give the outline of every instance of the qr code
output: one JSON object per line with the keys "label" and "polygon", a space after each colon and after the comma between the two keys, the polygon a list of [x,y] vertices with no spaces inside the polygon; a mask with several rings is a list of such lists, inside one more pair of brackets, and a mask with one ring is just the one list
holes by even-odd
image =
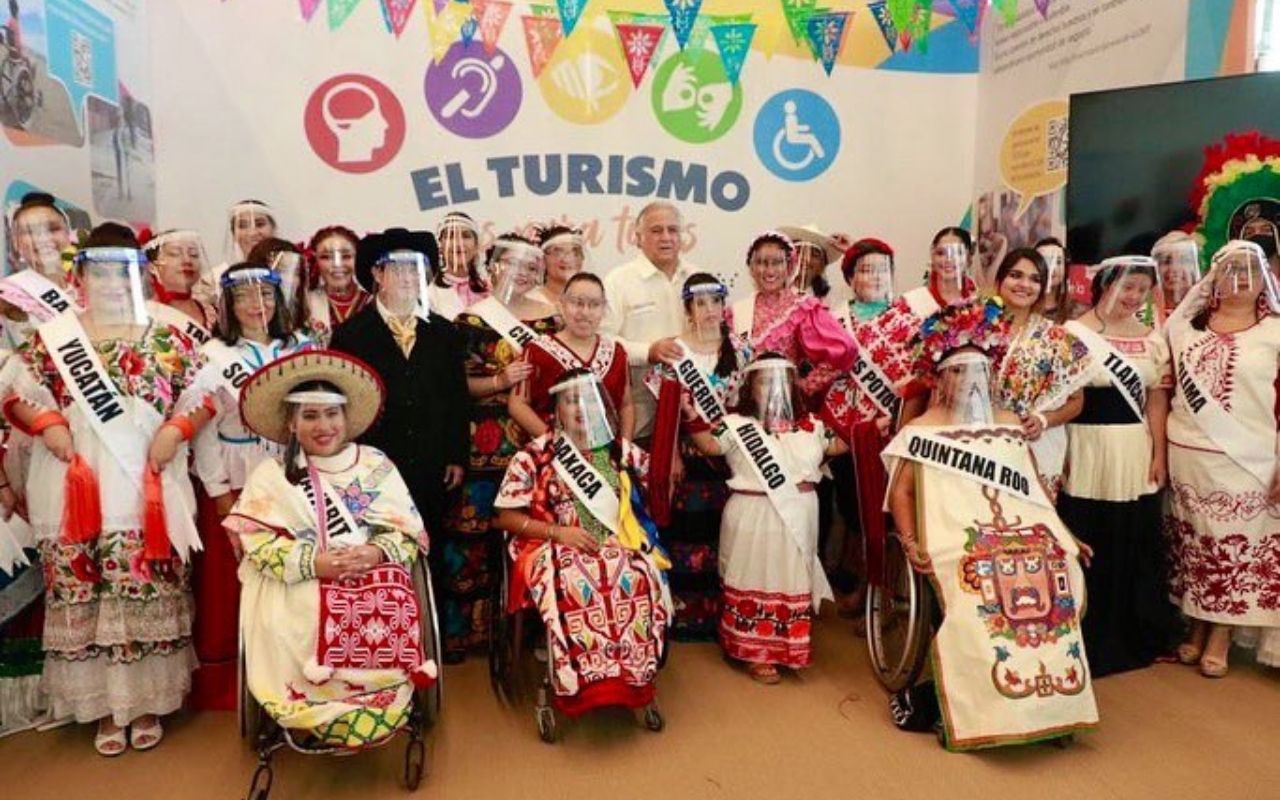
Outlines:
{"label": "qr code", "polygon": [[1066,117],[1049,120],[1047,128],[1047,161],[1046,168],[1048,172],[1054,172],[1066,170],[1068,162],[1069,138],[1069,130],[1068,119]]}
{"label": "qr code", "polygon": [[93,63],[93,47],[90,38],[77,31],[72,31],[70,36],[72,56],[73,76],[75,83],[81,86],[90,87],[94,86]]}

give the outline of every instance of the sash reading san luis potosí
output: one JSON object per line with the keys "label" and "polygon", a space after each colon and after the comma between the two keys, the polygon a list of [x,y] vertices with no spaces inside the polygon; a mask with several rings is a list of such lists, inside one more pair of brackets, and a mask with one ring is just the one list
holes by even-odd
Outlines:
{"label": "sash reading san luis potos\u00ed", "polygon": [[1053,506],[1036,475],[1025,466],[1008,462],[982,447],[977,435],[998,436],[1001,432],[996,428],[976,432],[962,440],[908,427],[901,432],[884,451],[884,456],[904,458],[953,473],[1045,507]]}
{"label": "sash reading san luis potos\u00ed", "polygon": [[562,436],[558,436],[553,443],[553,465],[558,475],[578,499],[596,519],[613,533],[618,533],[620,506],[619,498],[597,469],[585,459],[576,447]]}
{"label": "sash reading san luis potos\u00ed", "polygon": [[869,397],[880,410],[891,417],[896,417],[901,401],[894,389],[892,383],[871,358],[867,357],[861,347],[855,349],[855,359],[850,373],[865,395]]}

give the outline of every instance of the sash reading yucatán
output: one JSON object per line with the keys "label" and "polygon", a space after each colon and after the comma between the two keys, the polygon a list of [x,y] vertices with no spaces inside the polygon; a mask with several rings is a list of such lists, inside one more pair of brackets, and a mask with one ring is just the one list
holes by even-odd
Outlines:
{"label": "sash reading yucat\u00e1n", "polygon": [[66,292],[40,273],[27,269],[9,276],[0,282],[0,298],[5,300],[27,312],[39,321],[47,321],[64,312],[73,308],[74,302]]}
{"label": "sash reading yucat\u00e1n", "polygon": [[993,455],[990,450],[971,440],[965,441],[937,434],[922,426],[918,428],[907,427],[884,449],[883,456],[887,461],[891,458],[902,458],[928,465],[991,487],[1048,509],[1053,506],[1034,472],[1028,469],[1030,462],[1024,465],[1014,464]]}
{"label": "sash reading yucat\u00e1n", "polygon": [[816,603],[830,592],[816,548],[816,542],[810,542],[810,536],[798,526],[803,514],[797,513],[797,505],[802,499],[798,485],[787,472],[776,443],[754,419],[737,418],[726,424],[726,431],[747,456],[753,472],[796,546],[808,562],[811,578],[815,582],[813,596]]}
{"label": "sash reading yucat\u00e1n", "polygon": [[89,338],[73,312],[65,312],[40,326],[38,330],[68,391],[90,422],[95,432],[124,471],[140,488],[146,453],[133,446],[140,429],[132,421],[125,398],[107,372]]}
{"label": "sash reading yucat\u00e1n", "polygon": [[153,318],[180,331],[202,345],[210,341],[211,337],[211,332],[182,311],[164,303],[150,302],[148,306],[148,313]]}
{"label": "sash reading yucat\u00e1n", "polygon": [[579,451],[574,445],[562,436],[557,436],[553,443],[553,465],[557,474],[594,518],[615,535],[619,533],[619,522],[621,510],[619,498],[603,476]]}
{"label": "sash reading yucat\u00e1n", "polygon": [[530,343],[538,338],[538,334],[520,321],[497,299],[490,297],[475,303],[467,311],[480,317],[488,326],[503,337],[519,353]]}
{"label": "sash reading yucat\u00e1n", "polygon": [[1077,321],[1069,321],[1064,327],[1081,340],[1093,354],[1110,381],[1124,398],[1138,419],[1146,420],[1146,388],[1141,375],[1136,366],[1116,349],[1101,335]]}
{"label": "sash reading yucat\u00e1n", "polygon": [[227,391],[231,398],[238,399],[240,395],[240,389],[257,369],[243,358],[237,351],[220,340],[212,339],[201,350],[213,367],[218,378],[218,384]]}
{"label": "sash reading yucat\u00e1n", "polygon": [[[1251,430],[1222,406],[1182,358],[1176,364],[1178,388],[1187,409],[1202,432],[1239,466],[1251,474],[1264,488],[1269,486],[1276,466],[1275,443],[1274,435],[1269,431]],[[1171,344],[1175,353],[1185,352],[1182,346],[1192,329],[1186,319],[1175,315],[1169,322],[1168,329]]]}
{"label": "sash reading yucat\u00e1n", "polygon": [[685,349],[683,356],[673,367],[677,380],[690,394],[693,405],[701,420],[713,425],[723,418],[726,412],[714,389],[698,367],[689,351]]}

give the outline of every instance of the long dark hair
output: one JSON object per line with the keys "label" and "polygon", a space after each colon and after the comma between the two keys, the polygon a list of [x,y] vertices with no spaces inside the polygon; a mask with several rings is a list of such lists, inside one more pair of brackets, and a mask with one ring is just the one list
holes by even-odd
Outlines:
{"label": "long dark hair", "polygon": [[[221,289],[221,301],[224,312],[222,316],[225,320],[225,325],[219,325],[216,334],[221,341],[230,346],[234,346],[243,336],[241,325],[234,311],[234,294],[232,285],[224,285]],[[275,302],[274,314],[268,324],[268,335],[273,339],[290,340],[294,331],[285,303],[281,287],[277,284],[272,284],[272,291]],[[229,267],[223,275],[224,279],[240,271],[263,269],[262,265],[250,262],[243,262]]]}
{"label": "long dark hair", "polygon": [[1048,266],[1042,255],[1037,250],[1030,248],[1018,248],[1007,253],[997,269],[995,275],[995,286],[998,294],[999,286],[1012,270],[1015,265],[1024,260],[1031,262],[1039,278],[1040,290],[1033,307],[1037,306],[1045,299],[1048,288]]}
{"label": "long dark hair", "polygon": [[[298,485],[307,476],[308,470],[304,467],[297,464],[299,454],[302,452],[300,443],[296,435],[291,431],[287,440],[283,458],[286,479],[293,485]],[[291,388],[290,392],[311,391],[328,392],[341,394],[340,388],[329,382],[321,380],[311,380],[302,382]],[[282,411],[287,415],[297,414],[297,407],[287,403]]]}
{"label": "long dark hair", "polygon": [[[739,394],[736,412],[743,416],[758,418],[759,410],[754,395],[753,389],[758,373],[750,372],[742,383]],[[790,403],[794,413],[798,415],[804,412],[805,406],[799,403],[799,397],[794,376],[789,385],[789,395]],[[768,361],[786,361],[785,356],[777,352],[767,351],[754,358],[753,363]]]}
{"label": "long dark hair", "polygon": [[936,233],[931,241],[931,249],[937,247],[941,240],[949,235],[958,238],[965,246],[968,255],[972,255],[973,247],[973,242],[971,233],[967,229],[957,226],[948,226],[941,229]]}
{"label": "long dark hair", "polygon": [[[468,264],[468,285],[472,292],[481,293],[488,289],[480,273],[480,262],[484,254],[480,249],[480,237],[473,218],[464,212],[458,211],[450,211],[445,218],[445,223],[451,218],[464,220],[472,226],[466,230],[475,238],[477,255]],[[442,287],[447,286],[444,282],[444,277],[447,270],[444,265],[444,248],[442,235],[447,224],[442,224],[438,231],[437,237],[440,249],[441,268],[436,271],[434,277],[435,284]]]}
{"label": "long dark hair", "polygon": [[[731,332],[726,319],[722,319],[720,326],[721,340],[718,358],[713,372],[723,378],[728,378],[738,367],[736,350],[731,339]],[[691,275],[683,285],[683,291],[687,292],[694,287],[704,285],[723,285],[714,275],[704,272],[699,272]],[[683,299],[683,305],[686,313],[692,313],[693,298]],[[723,297],[721,302],[727,302],[727,297]]]}
{"label": "long dark hair", "polygon": [[1051,299],[1055,302],[1053,317],[1055,321],[1060,323],[1065,322],[1068,314],[1069,298],[1069,283],[1067,273],[1071,261],[1069,252],[1063,242],[1055,236],[1049,236],[1038,240],[1033,246],[1038,252],[1041,247],[1057,247],[1062,253],[1062,264],[1063,274],[1060,283]]}

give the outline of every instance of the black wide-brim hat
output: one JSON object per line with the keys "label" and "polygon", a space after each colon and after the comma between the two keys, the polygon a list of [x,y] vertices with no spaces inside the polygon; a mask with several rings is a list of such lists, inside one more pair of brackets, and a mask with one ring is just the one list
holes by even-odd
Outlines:
{"label": "black wide-brim hat", "polygon": [[379,260],[389,253],[399,250],[408,250],[422,254],[427,260],[433,274],[439,267],[439,249],[435,236],[427,231],[411,231],[404,228],[390,228],[378,233],[369,233],[358,242],[356,257],[356,278],[360,286],[370,293],[376,293],[377,288],[373,279],[373,268]]}

